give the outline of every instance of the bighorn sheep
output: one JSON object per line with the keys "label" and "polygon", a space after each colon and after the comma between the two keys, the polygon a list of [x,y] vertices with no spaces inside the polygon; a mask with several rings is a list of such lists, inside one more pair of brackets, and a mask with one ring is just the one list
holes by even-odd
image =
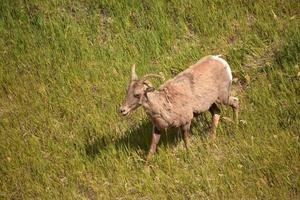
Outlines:
{"label": "bighorn sheep", "polygon": [[161,85],[157,91],[146,80],[153,77],[160,77],[159,75],[151,74],[146,75],[139,80],[135,71],[135,65],[132,65],[131,80],[127,89],[127,94],[124,102],[120,109],[122,115],[126,115],[140,106],[142,106],[151,119],[153,124],[152,141],[150,149],[147,158],[147,162],[155,152],[160,138],[160,131],[165,129],[171,126],[180,128],[182,132],[185,147],[188,148],[189,142],[189,131],[192,118],[194,114],[203,112],[209,110],[212,115],[212,126],[211,135],[214,140],[216,136],[216,129],[220,116],[220,111],[217,104],[223,104],[231,106],[234,112],[234,118],[238,123],[238,115],[239,103],[237,98],[230,95],[232,80],[231,70],[227,62],[219,56],[206,56],[170,80]]}

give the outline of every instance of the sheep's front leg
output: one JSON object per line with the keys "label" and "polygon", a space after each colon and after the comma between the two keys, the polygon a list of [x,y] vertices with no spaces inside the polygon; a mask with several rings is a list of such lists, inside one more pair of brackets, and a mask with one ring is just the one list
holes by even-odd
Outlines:
{"label": "sheep's front leg", "polygon": [[238,118],[239,108],[239,101],[237,97],[230,96],[229,99],[228,106],[229,104],[232,108],[234,113],[234,119],[236,123],[236,126],[239,122]]}
{"label": "sheep's front leg", "polygon": [[158,128],[154,126],[153,129],[152,136],[152,140],[150,148],[147,156],[146,163],[147,164],[149,162],[156,151],[157,145],[160,139],[161,134],[160,133],[159,129]]}
{"label": "sheep's front leg", "polygon": [[189,137],[190,123],[187,124],[183,126],[181,126],[181,130],[182,134],[186,149],[188,150],[189,148]]}

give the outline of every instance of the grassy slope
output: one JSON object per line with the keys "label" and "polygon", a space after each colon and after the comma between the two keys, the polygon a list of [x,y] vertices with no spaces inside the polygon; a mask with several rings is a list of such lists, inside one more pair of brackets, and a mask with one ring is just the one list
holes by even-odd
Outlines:
{"label": "grassy slope", "polygon": [[[43,199],[61,198],[66,199],[97,199],[101,198],[154,199],[164,198],[175,199],[229,199],[297,199],[300,195],[300,144],[299,140],[300,118],[299,103],[300,95],[299,68],[300,38],[299,17],[300,5],[294,0],[282,1],[278,0],[250,1],[157,1],[83,1],[77,2],[52,0],[47,2],[17,0],[13,1],[1,1],[0,8],[0,198],[27,199],[37,197]],[[214,146],[209,142],[207,126],[208,115],[194,121],[191,151],[187,154],[179,137],[175,133],[163,135],[158,154],[152,162],[152,171],[149,175],[143,171],[143,160],[150,143],[151,124],[143,112],[139,111],[126,119],[118,117],[116,109],[122,100],[132,64],[136,62],[138,74],[162,72],[167,77],[171,77],[203,56],[210,54],[222,54],[228,60],[238,81],[233,88],[241,100],[241,118],[247,124],[241,124],[236,130],[230,123],[222,122],[218,130],[218,140]],[[229,116],[231,110],[223,108],[224,115]]]}

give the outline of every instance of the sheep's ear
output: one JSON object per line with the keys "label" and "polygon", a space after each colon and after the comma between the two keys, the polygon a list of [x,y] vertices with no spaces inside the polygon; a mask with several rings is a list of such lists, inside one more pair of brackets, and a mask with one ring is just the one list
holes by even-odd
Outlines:
{"label": "sheep's ear", "polygon": [[150,83],[152,82],[150,82],[147,80],[143,82],[144,85],[148,87],[152,87],[154,86]]}
{"label": "sheep's ear", "polygon": [[155,90],[155,89],[150,82],[146,81],[143,82],[143,83],[146,88],[145,87],[144,94],[146,98],[148,98],[147,94],[150,92],[154,92]]}
{"label": "sheep's ear", "polygon": [[155,88],[153,87],[147,87],[145,91],[145,93],[151,92],[155,91]]}
{"label": "sheep's ear", "polygon": [[131,69],[131,80],[134,81],[132,80],[137,80],[138,78],[136,73],[135,68],[136,65],[134,64]]}

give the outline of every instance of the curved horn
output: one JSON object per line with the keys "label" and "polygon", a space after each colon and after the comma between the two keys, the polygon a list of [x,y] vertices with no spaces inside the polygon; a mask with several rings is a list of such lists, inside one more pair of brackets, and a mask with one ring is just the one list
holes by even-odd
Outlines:
{"label": "curved horn", "polygon": [[136,66],[134,63],[131,69],[131,80],[137,80],[138,79],[137,75],[135,71],[135,66]]}
{"label": "curved horn", "polygon": [[164,77],[160,75],[154,74],[148,74],[144,76],[143,76],[141,80],[143,82],[150,78],[160,78],[164,80]]}

